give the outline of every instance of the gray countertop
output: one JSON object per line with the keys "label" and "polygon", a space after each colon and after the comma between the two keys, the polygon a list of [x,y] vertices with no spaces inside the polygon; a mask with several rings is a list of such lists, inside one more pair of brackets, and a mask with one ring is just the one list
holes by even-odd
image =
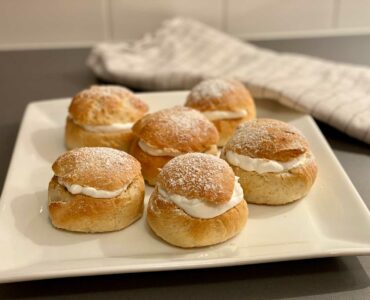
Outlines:
{"label": "gray countertop", "polygon": [[[154,299],[195,298],[231,299],[250,298],[343,298],[370,299],[370,256],[361,257],[342,257],[305,260],[223,268],[149,273],[99,276],[46,280],[5,284],[0,284],[0,299],[9,298],[63,298],[74,299],[133,298],[137,299],[146,298]],[[61,50],[6,51],[0,52],[0,96],[2,108],[0,112],[0,189],[2,189],[23,112],[27,103],[37,100],[68,97],[89,85],[97,82],[95,78],[85,66],[85,62],[89,49],[69,49]],[[281,51],[297,52],[350,63],[370,65],[370,36],[357,36],[355,37],[342,37],[258,42],[257,45]],[[333,150],[365,202],[370,208],[370,146],[353,139],[324,124],[318,123]]]}

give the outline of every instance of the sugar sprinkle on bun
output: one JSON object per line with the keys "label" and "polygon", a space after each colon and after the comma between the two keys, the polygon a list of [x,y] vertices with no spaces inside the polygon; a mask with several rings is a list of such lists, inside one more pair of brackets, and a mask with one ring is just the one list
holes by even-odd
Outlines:
{"label": "sugar sprinkle on bun", "polygon": [[145,116],[133,125],[133,131],[136,137],[130,148],[130,153],[141,162],[144,177],[150,185],[155,185],[159,171],[166,163],[174,157],[187,153],[194,152],[202,152],[217,155],[217,143],[219,136],[217,130],[214,125],[199,112],[193,109],[179,106],[176,106],[171,108],[162,110]]}
{"label": "sugar sprinkle on bun", "polygon": [[240,126],[225,148],[227,150],[231,150],[239,154],[257,158],[262,158],[280,161],[287,161],[304,153],[308,150],[308,143],[299,130],[285,122],[273,119],[257,119],[245,123]]}
{"label": "sugar sprinkle on bun", "polygon": [[64,182],[68,184],[78,184],[82,186],[90,186],[98,189],[107,190],[115,190],[132,181],[136,176],[140,175],[140,164],[136,159],[124,152],[114,149],[103,147],[85,147],[75,149],[65,153],[56,160],[52,166],[54,173]]}
{"label": "sugar sprinkle on bun", "polygon": [[250,203],[274,205],[279,205],[288,203],[299,199],[305,196],[311,188],[315,180],[317,172],[317,167],[314,156],[309,148],[308,143],[304,137],[296,128],[291,125],[278,120],[268,119],[260,119],[249,121],[239,126],[234,135],[224,147],[220,157],[224,159],[231,165],[243,188],[245,199]]}
{"label": "sugar sprinkle on bun", "polygon": [[140,171],[140,164],[131,156],[124,152],[110,148],[96,147],[87,147],[72,150],[60,156],[52,166],[54,175],[49,184],[48,195],[48,200],[49,215],[52,223],[55,227],[71,231],[88,232],[103,232],[123,229],[142,216],[145,187],[143,178]]}
{"label": "sugar sprinkle on bun", "polygon": [[184,153],[189,152],[201,152],[207,150],[212,145],[216,144],[218,140],[218,134],[216,128],[200,113],[193,109],[180,106],[176,106],[171,108],[166,109],[147,115],[136,123],[133,128],[133,132],[142,140],[156,148],[164,149],[165,148],[172,148]]}
{"label": "sugar sprinkle on bun", "polygon": [[148,107],[143,101],[138,98],[129,90],[123,87],[117,86],[93,86],[88,89],[82,91],[73,98],[69,107],[69,112],[66,123],[65,140],[67,148],[70,149],[87,146],[92,147],[99,146],[116,148],[122,150],[127,151],[133,136],[131,129],[132,125],[148,111]]}
{"label": "sugar sprinkle on bun", "polygon": [[183,155],[175,158],[168,162],[160,173],[158,184],[170,193],[175,193],[190,198],[195,198],[212,203],[224,203],[228,201],[232,194],[234,186],[234,174],[230,166],[224,161],[214,156],[200,153],[194,153],[190,155]]}
{"label": "sugar sprinkle on bun", "polygon": [[104,86],[92,86],[88,89],[82,91],[73,98],[69,109],[69,113],[75,122],[80,125],[107,125],[115,123],[135,122],[145,114],[148,110],[147,104],[141,100],[125,87],[106,85]]}
{"label": "sugar sprinkle on bun", "polygon": [[217,78],[215,79],[211,79],[205,80],[201,82],[194,87],[191,92],[191,96],[189,100],[190,101],[203,103],[204,99],[215,99],[220,98],[226,94],[233,91],[235,87],[232,81]]}
{"label": "sugar sprinkle on bun", "polygon": [[175,158],[165,165],[160,173],[157,185],[150,198],[147,210],[147,220],[149,225],[156,234],[170,244],[184,248],[201,247],[223,242],[231,238],[240,232],[246,223],[248,212],[247,205],[243,197],[243,191],[229,166],[218,158],[210,155],[198,153],[189,153]]}
{"label": "sugar sprinkle on bun", "polygon": [[223,146],[231,136],[238,125],[248,120],[254,119],[256,116],[256,110],[253,98],[243,84],[236,80],[215,78],[202,81],[192,89],[187,98],[185,106],[196,109],[202,112],[208,119],[212,121],[218,130],[220,135],[218,145]]}

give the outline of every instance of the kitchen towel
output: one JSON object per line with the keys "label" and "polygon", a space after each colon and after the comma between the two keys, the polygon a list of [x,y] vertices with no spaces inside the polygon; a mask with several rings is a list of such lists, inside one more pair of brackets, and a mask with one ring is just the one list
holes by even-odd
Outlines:
{"label": "kitchen towel", "polygon": [[260,48],[237,39],[191,19],[175,18],[167,21],[154,33],[132,43],[111,43],[101,44],[94,47],[88,59],[88,65],[97,76],[105,80],[144,90],[162,90],[189,89],[203,79],[215,77],[234,78],[242,81],[256,98],[270,98],[290,107],[310,114],[318,120],[327,123],[351,136],[370,144],[370,68],[338,63],[302,55],[280,53]]}

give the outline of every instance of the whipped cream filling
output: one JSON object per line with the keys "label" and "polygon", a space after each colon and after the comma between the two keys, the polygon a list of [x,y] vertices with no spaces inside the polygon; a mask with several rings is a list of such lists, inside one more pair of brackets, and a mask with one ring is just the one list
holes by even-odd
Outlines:
{"label": "whipped cream filling", "polygon": [[234,189],[231,197],[228,202],[221,204],[214,204],[208,203],[199,199],[189,199],[183,196],[176,194],[169,193],[162,188],[158,186],[158,191],[161,196],[167,200],[172,201],[179,207],[183,209],[186,213],[193,217],[198,218],[206,219],[213,218],[220,215],[224,213],[238,204],[242,201],[244,201],[243,190],[238,181],[239,177],[235,177]]}
{"label": "whipped cream filling", "polygon": [[[187,154],[176,149],[170,148],[157,148],[150,145],[140,139],[138,142],[138,144],[142,151],[143,151],[150,155],[155,156],[171,156],[173,157],[185,154]],[[208,150],[203,153],[213,154],[217,154],[217,145],[211,145]]]}
{"label": "whipped cream filling", "polygon": [[64,183],[59,177],[58,179],[58,183],[62,185],[72,194],[81,194],[94,198],[113,198],[119,196],[122,192],[126,190],[128,186],[128,184],[124,185],[122,188],[115,190],[111,191],[103,190],[99,190],[92,187],[77,185],[79,184],[70,184]]}
{"label": "whipped cream filling", "polygon": [[232,111],[226,111],[217,110],[213,111],[203,111],[202,113],[211,121],[215,120],[230,119],[235,119],[244,117],[248,114],[246,110]]}
{"label": "whipped cream filling", "polygon": [[112,132],[122,132],[131,131],[131,129],[134,123],[130,122],[126,123],[114,123],[107,125],[78,125],[84,128],[86,130],[92,132],[101,132],[105,133]]}
{"label": "whipped cream filling", "polygon": [[232,151],[226,151],[226,159],[229,163],[242,169],[248,171],[253,171],[261,174],[270,172],[275,173],[283,172],[295,168],[308,162],[310,158],[306,153],[299,156],[298,157],[286,162],[282,162],[260,158],[252,158],[248,156],[238,154]]}
{"label": "whipped cream filling", "polygon": [[142,140],[140,139],[138,143],[139,147],[145,152],[153,156],[177,156],[183,154],[185,154],[184,153],[172,148],[156,148],[146,143]]}
{"label": "whipped cream filling", "polygon": [[70,114],[69,115],[68,117],[72,120],[72,122],[86,130],[86,131],[95,132],[107,133],[112,132],[126,132],[131,131],[131,129],[134,123],[133,122],[121,123],[114,123],[107,125],[84,125],[76,123],[76,122]]}

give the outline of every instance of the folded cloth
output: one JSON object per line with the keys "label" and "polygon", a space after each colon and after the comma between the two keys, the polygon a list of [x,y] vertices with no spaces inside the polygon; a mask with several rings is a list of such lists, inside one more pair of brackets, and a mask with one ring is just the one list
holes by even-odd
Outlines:
{"label": "folded cloth", "polygon": [[157,32],[133,43],[101,44],[94,47],[88,59],[88,64],[98,77],[132,87],[147,90],[189,89],[205,78],[217,77],[234,78],[242,81],[256,98],[260,97],[273,99],[287,106],[310,114],[317,119],[329,124],[351,136],[370,144],[370,68],[341,64],[306,56],[294,54],[281,54],[246,43],[193,20],[178,18],[165,21]]}

